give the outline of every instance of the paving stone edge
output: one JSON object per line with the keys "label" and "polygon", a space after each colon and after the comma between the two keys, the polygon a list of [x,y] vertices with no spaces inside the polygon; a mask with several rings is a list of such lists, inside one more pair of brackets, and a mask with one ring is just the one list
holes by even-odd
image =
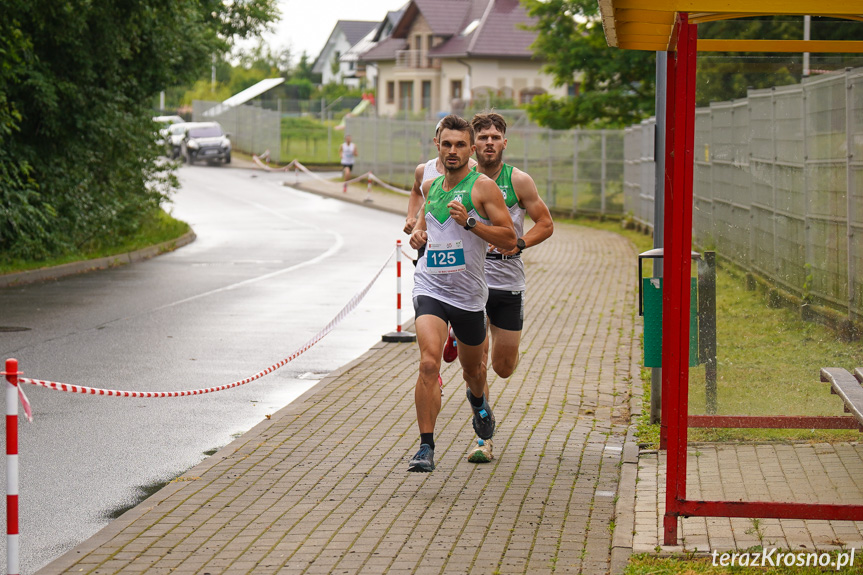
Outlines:
{"label": "paving stone edge", "polygon": [[[638,419],[642,409],[643,388],[641,381],[635,381],[632,385],[629,401],[630,413],[630,422],[624,443],[621,461],[620,479],[618,486],[618,497],[615,507],[615,528],[612,538],[610,562],[610,574],[615,575],[622,574],[633,552],[634,545],[636,493],[639,453],[639,448],[635,435]],[[632,373],[640,373],[637,368]]]}

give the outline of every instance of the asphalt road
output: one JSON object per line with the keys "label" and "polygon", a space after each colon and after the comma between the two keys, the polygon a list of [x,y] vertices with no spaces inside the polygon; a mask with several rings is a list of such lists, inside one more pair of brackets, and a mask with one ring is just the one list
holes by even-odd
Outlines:
{"label": "asphalt road", "polygon": [[[244,379],[290,356],[338,314],[347,302],[370,282],[403,235],[399,216],[319,197],[282,186],[284,175],[221,167],[195,166],[180,169],[182,189],[174,198],[173,215],[191,224],[198,237],[192,244],[149,261],[38,284],[0,289],[0,359],[16,357],[26,377],[102,388],[158,391],[206,388]],[[113,515],[136,503],[149,488],[172,479],[305,391],[325,374],[355,358],[396,327],[394,258],[357,309],[320,343],[278,371],[245,386],[202,396],[168,399],[137,399],[85,396],[25,386],[34,410],[34,423],[20,422],[21,573],[31,573],[104,527]],[[404,301],[410,302],[411,272],[403,280]]]}

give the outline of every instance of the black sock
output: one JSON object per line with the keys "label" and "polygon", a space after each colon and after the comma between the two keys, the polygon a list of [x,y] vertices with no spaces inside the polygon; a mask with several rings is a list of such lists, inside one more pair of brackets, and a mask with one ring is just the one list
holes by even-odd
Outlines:
{"label": "black sock", "polygon": [[420,438],[421,445],[426,443],[433,450],[435,446],[434,437],[434,433],[421,433]]}
{"label": "black sock", "polygon": [[472,406],[478,408],[483,405],[484,395],[480,397],[475,397],[472,391],[469,390],[469,400]]}

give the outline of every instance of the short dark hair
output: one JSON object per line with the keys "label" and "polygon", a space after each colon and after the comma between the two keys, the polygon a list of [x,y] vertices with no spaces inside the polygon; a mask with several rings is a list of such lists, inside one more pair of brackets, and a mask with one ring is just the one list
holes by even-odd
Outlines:
{"label": "short dark hair", "polygon": [[450,114],[443,118],[440,123],[440,128],[438,135],[445,129],[447,129],[469,133],[469,137],[470,145],[474,145],[475,141],[475,133],[473,127],[466,120],[455,114]]}
{"label": "short dark hair", "polygon": [[471,121],[471,125],[476,133],[493,126],[504,135],[506,134],[506,129],[507,125],[503,116],[495,112],[490,112],[488,113],[479,113],[474,116]]}

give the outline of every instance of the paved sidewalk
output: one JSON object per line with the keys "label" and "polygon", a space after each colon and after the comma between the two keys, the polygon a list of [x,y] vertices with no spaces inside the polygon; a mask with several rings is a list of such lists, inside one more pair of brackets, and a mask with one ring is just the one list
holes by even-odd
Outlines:
{"label": "paved sidewalk", "polygon": [[[690,499],[795,502],[810,503],[863,504],[863,444],[814,444],[802,443],[743,444],[691,444],[688,449],[687,468],[687,493]],[[643,452],[639,459],[634,553],[653,553],[659,545],[661,553],[743,550],[757,545],[802,551],[863,548],[863,522],[815,520],[766,519],[690,517],[679,520],[678,547],[662,547],[662,519],[665,509],[665,452]]]}
{"label": "paved sidewalk", "polygon": [[[460,371],[453,363],[443,368],[444,396],[436,431],[436,470],[430,474],[406,473],[408,459],[418,447],[413,395],[418,357],[416,344],[379,343],[358,359],[322,380],[317,386],[107,526],[95,536],[44,568],[39,573],[174,573],[603,573],[620,571],[631,548],[634,511],[636,451],[630,428],[630,410],[640,408],[639,362],[633,276],[636,252],[629,242],[614,234],[558,223],[553,238],[524,254],[529,282],[521,363],[510,380],[490,379],[492,405],[498,422],[494,462],[481,465],[467,463],[466,455],[474,437]],[[404,213],[406,196],[374,191],[371,206]],[[342,194],[330,184],[306,183],[323,195]]]}

